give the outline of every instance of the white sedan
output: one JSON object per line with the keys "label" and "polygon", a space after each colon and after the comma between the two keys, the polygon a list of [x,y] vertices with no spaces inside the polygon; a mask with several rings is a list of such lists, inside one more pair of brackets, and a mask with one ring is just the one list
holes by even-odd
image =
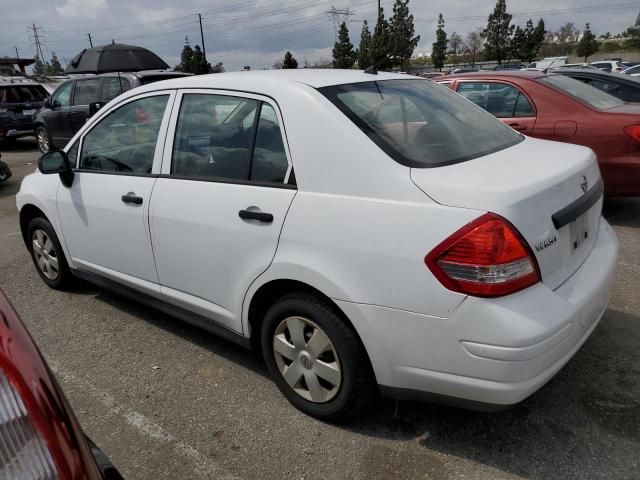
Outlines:
{"label": "white sedan", "polygon": [[24,179],[17,200],[23,236],[41,278],[53,288],[65,288],[74,276],[111,289],[251,348],[259,349],[277,386],[295,407],[319,418],[338,419],[364,404],[378,390],[390,397],[444,401],[477,408],[504,407],[521,401],[544,385],[576,352],[597,326],[609,300],[617,254],[617,238],[601,215],[603,188],[594,153],[587,148],[525,137],[442,85],[413,76],[333,70],[287,70],[196,76],[155,83],[127,92],[106,105],[79,131],[62,152],[50,152],[40,159],[39,170]]}

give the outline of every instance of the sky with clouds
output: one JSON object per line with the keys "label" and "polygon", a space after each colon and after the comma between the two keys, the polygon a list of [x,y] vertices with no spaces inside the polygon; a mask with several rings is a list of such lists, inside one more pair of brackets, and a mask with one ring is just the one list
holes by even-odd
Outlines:
{"label": "sky with clouds", "polygon": [[[330,59],[332,46],[335,40],[333,26],[326,12],[334,6],[339,9],[349,8],[352,13],[350,26],[352,43],[357,45],[363,20],[375,23],[377,0],[55,0],[0,0],[0,9],[3,13],[0,35],[0,55],[15,55],[15,46],[23,57],[34,56],[33,33],[26,28],[35,23],[44,41],[46,57],[53,51],[62,59],[70,59],[89,44],[87,33],[91,33],[94,45],[115,42],[140,45],[153,50],[172,66],[177,63],[187,35],[191,44],[201,43],[197,13],[201,12],[208,60],[212,63],[223,62],[227,70],[237,70],[248,64],[254,69],[268,68],[289,49],[302,65],[305,60],[312,64],[320,59]],[[589,22],[595,34],[621,32],[634,23],[640,9],[640,3],[620,0],[507,0],[508,11],[514,15],[513,23],[523,25],[528,18],[544,18],[548,30],[556,30],[565,22],[574,22],[579,29]],[[446,23],[445,30],[450,34],[455,31],[463,34],[486,25],[486,18],[495,5],[495,0],[411,0],[410,8],[415,17],[416,33],[422,36],[416,52],[429,52],[434,41],[437,16],[442,11]],[[381,0],[386,16],[391,15],[393,0]]]}

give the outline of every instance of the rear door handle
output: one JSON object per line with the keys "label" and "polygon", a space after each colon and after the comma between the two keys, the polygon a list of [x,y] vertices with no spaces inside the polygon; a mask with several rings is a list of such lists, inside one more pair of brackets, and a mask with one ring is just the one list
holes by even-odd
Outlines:
{"label": "rear door handle", "polygon": [[122,195],[121,200],[125,203],[130,203],[138,205],[141,205],[143,202],[143,198],[138,196],[133,192],[129,192],[125,195]]}
{"label": "rear door handle", "polygon": [[528,128],[524,125],[521,125],[517,123],[510,123],[509,126],[514,129],[518,131],[526,131],[527,129]]}
{"label": "rear door handle", "polygon": [[244,220],[256,220],[265,223],[272,223],[274,218],[272,214],[259,211],[249,210],[240,210],[239,213],[239,217]]}

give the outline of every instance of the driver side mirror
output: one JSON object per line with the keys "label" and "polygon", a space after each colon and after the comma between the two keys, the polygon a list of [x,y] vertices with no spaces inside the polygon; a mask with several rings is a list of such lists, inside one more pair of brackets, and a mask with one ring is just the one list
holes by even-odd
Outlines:
{"label": "driver side mirror", "polygon": [[44,108],[52,108],[51,96],[49,96],[45,98],[43,105]]}
{"label": "driver side mirror", "polygon": [[42,155],[38,161],[38,168],[41,173],[46,175],[51,174],[59,174],[62,182],[68,189],[73,183],[74,173],[66,153],[60,150],[53,150]]}
{"label": "driver side mirror", "polygon": [[95,115],[105,104],[104,102],[93,102],[89,104],[89,118]]}

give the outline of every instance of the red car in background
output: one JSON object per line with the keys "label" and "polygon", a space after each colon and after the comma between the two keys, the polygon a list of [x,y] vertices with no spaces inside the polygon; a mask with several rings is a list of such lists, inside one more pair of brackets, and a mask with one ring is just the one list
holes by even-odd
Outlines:
{"label": "red car in background", "polygon": [[58,385],[31,337],[0,289],[0,479],[18,480],[23,479],[54,480],[122,480],[121,476],[105,455],[85,436]]}
{"label": "red car in background", "polygon": [[626,103],[602,91],[569,77],[550,72],[532,71],[505,71],[499,72],[476,72],[440,77],[434,80],[444,84],[491,113],[513,128],[529,136],[583,145],[592,148],[597,156],[605,186],[605,193],[609,196],[640,196],[640,105]]}

